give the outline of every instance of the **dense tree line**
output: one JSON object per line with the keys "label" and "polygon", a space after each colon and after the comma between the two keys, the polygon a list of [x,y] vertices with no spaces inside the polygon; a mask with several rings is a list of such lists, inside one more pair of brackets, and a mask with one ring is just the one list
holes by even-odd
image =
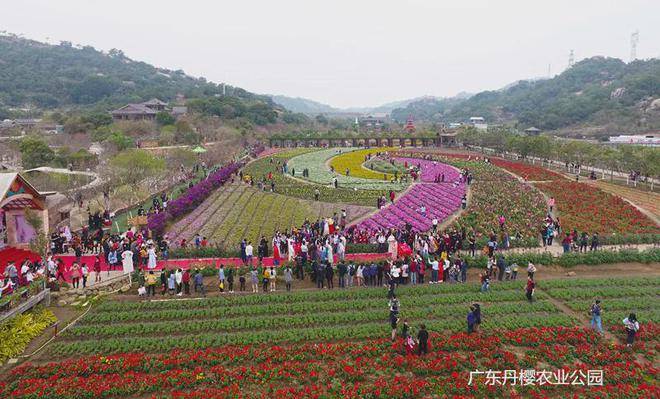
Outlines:
{"label": "dense tree line", "polygon": [[503,129],[498,131],[483,131],[470,128],[461,130],[458,136],[458,140],[465,145],[469,145],[490,148],[500,152],[513,152],[524,158],[535,157],[588,166],[596,167],[612,171],[623,172],[636,171],[647,177],[660,178],[660,148],[647,146],[621,145],[616,146],[590,142],[582,140],[567,140],[544,135],[534,136],[527,136],[513,133]]}

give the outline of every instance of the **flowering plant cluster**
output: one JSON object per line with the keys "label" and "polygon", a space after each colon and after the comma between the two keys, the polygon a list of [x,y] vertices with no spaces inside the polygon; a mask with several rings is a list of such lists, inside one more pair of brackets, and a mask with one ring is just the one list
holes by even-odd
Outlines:
{"label": "flowering plant cluster", "polygon": [[531,186],[522,183],[509,174],[492,165],[474,161],[469,159],[476,158],[466,154],[454,153],[431,154],[420,152],[401,151],[397,155],[413,158],[420,158],[425,160],[442,162],[468,171],[474,176],[470,188],[471,196],[468,202],[467,211],[462,213],[453,224],[456,228],[476,231],[477,245],[484,245],[488,235],[494,232],[500,231],[497,219],[501,214],[506,218],[505,227],[510,239],[510,246],[539,246],[538,232],[546,213],[545,201],[542,194]]}
{"label": "flowering plant cluster", "polygon": [[[448,165],[432,161],[410,158],[399,158],[396,161],[409,167],[414,166],[420,169],[420,181],[429,183],[416,184],[398,200],[357,225],[358,229],[373,231],[392,228],[400,228],[409,223],[414,231],[421,232],[431,230],[433,218],[440,223],[460,208],[462,196],[466,193],[466,188],[457,169]],[[444,182],[440,181],[444,175]]]}
{"label": "flowering plant cluster", "polygon": [[353,151],[338,155],[334,157],[330,160],[330,166],[332,166],[336,172],[345,175],[348,168],[349,172],[349,176],[378,180],[386,180],[388,181],[395,177],[394,175],[383,173],[366,168],[363,165],[369,157],[375,157],[377,153],[382,153],[395,150],[395,148],[389,147],[382,147],[378,148],[370,148]]}
{"label": "flowering plant cluster", "polygon": [[554,196],[558,210],[562,228],[566,231],[577,229],[579,233],[584,232],[592,233],[597,232],[604,234],[659,234],[660,230],[654,222],[634,207],[619,197],[605,192],[591,185],[565,180],[561,180],[548,183],[538,183],[534,185],[550,196]]}
{"label": "flowering plant cluster", "polygon": [[519,176],[528,181],[552,181],[565,179],[565,177],[558,173],[539,166],[526,164],[519,162],[515,162],[500,158],[490,158],[490,161],[496,166],[502,168]]}
{"label": "flowering plant cluster", "polygon": [[[358,150],[355,148],[331,148],[307,153],[296,156],[290,159],[287,163],[289,174],[299,178],[323,185],[332,185],[335,178],[337,179],[339,187],[346,188],[356,188],[360,190],[391,190],[400,191],[406,188],[408,184],[401,182],[392,182],[389,180],[383,180],[383,173],[373,172],[378,173],[379,179],[374,178],[356,177],[351,173],[347,177],[344,170],[336,170],[333,173],[329,168],[326,162],[337,157],[347,156],[352,153]],[[307,174],[303,175],[303,170],[307,170]]]}
{"label": "flowering plant cluster", "polygon": [[[0,386],[0,396],[18,399],[37,398],[57,399],[121,397],[186,398],[192,399],[237,397],[250,398],[272,397],[283,398],[409,398],[413,397],[510,398],[570,397],[577,398],[607,398],[658,397],[660,390],[652,381],[658,373],[652,362],[638,360],[634,353],[617,344],[608,344],[594,332],[580,328],[555,327],[551,328],[526,328],[479,334],[431,335],[429,353],[424,356],[406,354],[400,341],[393,343],[385,339],[376,339],[357,342],[310,342],[299,345],[281,345],[265,344],[236,346],[232,345],[190,351],[172,350],[161,354],[127,353],[109,356],[89,356],[40,365],[24,364],[12,370]],[[489,386],[480,378],[470,379],[470,372],[477,370],[543,370],[549,368],[586,373],[590,370],[602,370],[603,386],[541,385],[523,385]]]}
{"label": "flowering plant cluster", "polygon": [[326,202],[353,204],[375,207],[379,197],[386,192],[384,190],[368,189],[362,186],[358,187],[345,187],[340,184],[336,189],[330,184],[317,183],[310,180],[305,181],[299,178],[301,173],[296,167],[296,178],[292,178],[291,173],[283,173],[282,166],[294,157],[311,152],[316,150],[307,148],[298,148],[280,152],[267,157],[260,158],[248,164],[244,169],[244,176],[250,176],[256,184],[264,180],[268,190],[272,181],[274,184],[276,193],[283,194],[287,196],[309,200],[315,200],[317,189],[319,194],[319,201]]}
{"label": "flowering plant cluster", "polygon": [[168,202],[167,208],[162,212],[150,216],[148,222],[149,229],[156,235],[162,235],[168,222],[175,220],[192,211],[204,201],[216,189],[221,186],[235,173],[242,167],[242,163],[238,162],[233,162],[212,173],[205,179],[192,186],[183,194],[175,200]]}

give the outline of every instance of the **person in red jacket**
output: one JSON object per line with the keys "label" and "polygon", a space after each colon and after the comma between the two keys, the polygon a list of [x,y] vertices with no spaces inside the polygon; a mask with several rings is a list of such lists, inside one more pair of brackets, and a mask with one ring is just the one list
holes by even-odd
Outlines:
{"label": "person in red jacket", "polygon": [[418,280],[417,278],[418,284],[424,284],[425,271],[426,267],[425,263],[423,259],[420,259],[418,263]]}
{"label": "person in red jacket", "polygon": [[409,268],[410,281],[412,285],[416,285],[417,283],[418,267],[418,263],[416,259],[414,258],[410,259]]}
{"label": "person in red jacket", "polygon": [[182,277],[182,281],[184,289],[185,294],[188,295],[190,294],[190,282],[191,278],[189,270],[184,270]]}
{"label": "person in red jacket", "polygon": [[533,296],[535,289],[535,283],[532,277],[528,277],[528,279],[526,287],[526,296],[529,302],[533,302]]}
{"label": "person in red jacket", "polygon": [[64,263],[61,258],[58,258],[56,262],[57,262],[57,269],[56,280],[58,280],[61,278],[62,280],[66,282],[65,276],[64,274],[66,269]]}

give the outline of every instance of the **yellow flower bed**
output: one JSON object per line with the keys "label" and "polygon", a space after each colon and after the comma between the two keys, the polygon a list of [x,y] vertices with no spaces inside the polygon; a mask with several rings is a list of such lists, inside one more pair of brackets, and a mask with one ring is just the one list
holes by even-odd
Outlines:
{"label": "yellow flower bed", "polygon": [[0,365],[7,359],[20,354],[24,351],[30,341],[41,334],[45,329],[51,325],[57,320],[53,313],[49,309],[38,308],[31,312],[16,316],[0,325]]}
{"label": "yellow flower bed", "polygon": [[365,157],[370,154],[373,158],[377,152],[391,152],[397,149],[394,147],[380,147],[378,148],[372,148],[348,152],[334,157],[330,160],[330,164],[338,174],[346,175],[346,170],[349,169],[349,176],[362,178],[382,180],[391,180],[395,175],[370,170],[363,166],[365,162]]}

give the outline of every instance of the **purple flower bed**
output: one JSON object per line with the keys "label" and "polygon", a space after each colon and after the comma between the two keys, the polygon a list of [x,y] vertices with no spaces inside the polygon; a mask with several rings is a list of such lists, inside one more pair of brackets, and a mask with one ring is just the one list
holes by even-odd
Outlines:
{"label": "purple flower bed", "polygon": [[[396,158],[401,163],[408,161],[408,165],[419,165],[422,171],[421,176],[422,183],[417,183],[405,194],[393,204],[386,207],[377,213],[357,225],[358,229],[373,231],[392,228],[402,228],[406,223],[410,223],[414,231],[419,232],[429,231],[432,227],[432,220],[437,217],[439,224],[460,207],[462,197],[466,191],[465,184],[460,181],[460,174],[454,167],[431,161],[406,158]],[[424,183],[433,181],[444,172],[445,178],[445,183]],[[421,209],[422,205],[426,208],[424,213]]]}
{"label": "purple flower bed", "polygon": [[411,166],[417,166],[421,168],[421,182],[435,182],[436,177],[443,175],[444,173],[446,182],[453,182],[459,180],[460,176],[460,172],[456,169],[448,165],[434,161],[412,158],[396,157],[394,161]]}
{"label": "purple flower bed", "polygon": [[167,223],[180,217],[192,211],[204,201],[213,191],[221,186],[236,172],[242,167],[242,163],[231,163],[223,167],[212,173],[205,179],[196,184],[175,200],[168,202],[166,211],[160,213],[151,215],[148,220],[148,226],[152,233],[158,236],[162,235],[165,230]]}

